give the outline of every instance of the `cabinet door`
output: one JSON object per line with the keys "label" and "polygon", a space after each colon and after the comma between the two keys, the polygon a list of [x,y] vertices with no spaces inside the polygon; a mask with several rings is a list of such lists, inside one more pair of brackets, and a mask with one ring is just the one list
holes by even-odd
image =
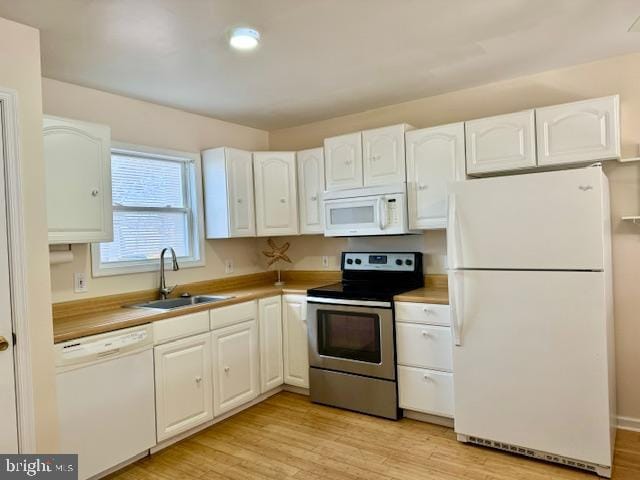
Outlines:
{"label": "cabinet door", "polygon": [[113,227],[111,180],[110,129],[106,126],[53,117],[45,117],[43,123],[44,147],[44,157],[46,169],[46,190],[49,243],[83,243],[112,241]]}
{"label": "cabinet door", "polygon": [[360,132],[324,139],[325,168],[326,186],[327,190],[336,190],[363,187],[362,146],[362,136]]}
{"label": "cabinet door", "polygon": [[403,124],[362,131],[364,186],[385,185],[406,182],[405,165],[405,133],[408,126]]}
{"label": "cabinet door", "polygon": [[216,330],[211,333],[212,338],[214,387],[213,391],[214,405],[214,415],[218,416],[256,398],[259,393],[258,340],[257,324],[256,319]]}
{"label": "cabinet door", "polygon": [[568,164],[620,158],[620,132],[619,97],[615,96],[599,98],[542,108],[536,110],[538,161],[540,165]]}
{"label": "cabinet door", "polygon": [[256,219],[258,236],[293,235],[298,234],[297,189],[295,161],[295,152],[255,152],[254,157],[254,164],[256,203]]}
{"label": "cabinet door", "polygon": [[261,394],[283,384],[283,352],[282,329],[282,315],[281,296],[277,296],[261,299],[258,304],[259,318],[260,360],[261,388]]}
{"label": "cabinet door", "polygon": [[154,348],[157,422],[157,438],[159,442],[197,426],[213,418],[211,356],[211,340],[209,332],[158,346]]}
{"label": "cabinet door", "polygon": [[229,225],[229,232],[231,237],[236,237],[255,236],[256,232],[254,205],[254,187],[252,157],[250,152],[249,152],[229,148],[225,149],[226,157],[227,185],[228,193]]}
{"label": "cabinet door", "polygon": [[297,163],[299,195],[300,229],[300,234],[315,234],[322,233],[324,228],[323,216],[322,193],[325,187],[324,168],[324,157],[323,148],[315,148],[297,152]]}
{"label": "cabinet door", "polygon": [[470,121],[465,123],[467,155],[466,157],[467,171],[469,175],[528,168],[536,166],[534,110],[520,112]]}
{"label": "cabinet door", "polygon": [[465,160],[464,123],[459,123],[437,127],[411,131],[406,134],[408,199],[409,229],[427,229],[446,228],[448,199],[448,183],[457,180],[463,180],[465,176]]}
{"label": "cabinet door", "polygon": [[308,356],[307,319],[307,312],[306,297],[301,295],[285,295],[283,298],[283,326],[284,348],[284,383],[291,385],[305,388],[309,388],[309,363]]}

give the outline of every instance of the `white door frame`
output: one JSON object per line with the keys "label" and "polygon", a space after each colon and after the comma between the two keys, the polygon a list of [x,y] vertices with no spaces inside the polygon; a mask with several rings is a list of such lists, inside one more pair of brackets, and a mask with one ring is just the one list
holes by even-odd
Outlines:
{"label": "white door frame", "polygon": [[[17,339],[14,354],[16,381],[16,397],[18,428],[18,441],[20,453],[35,453],[35,422],[29,325],[27,313],[28,297],[25,268],[26,260],[26,251],[23,216],[21,160],[18,114],[18,100],[16,91],[0,88],[0,109],[4,138],[4,159],[5,163],[8,240],[11,298],[13,329]],[[14,178],[19,181],[7,181]]]}

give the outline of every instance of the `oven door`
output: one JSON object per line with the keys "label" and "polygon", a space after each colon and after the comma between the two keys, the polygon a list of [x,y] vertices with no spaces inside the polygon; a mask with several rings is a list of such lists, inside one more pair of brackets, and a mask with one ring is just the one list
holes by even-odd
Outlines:
{"label": "oven door", "polygon": [[356,301],[339,301],[344,303],[325,303],[333,300],[317,299],[321,303],[317,303],[309,296],[308,304],[309,358],[311,367],[319,368],[391,380],[395,380],[395,357],[393,315],[390,302],[360,302],[364,304],[378,303],[388,305],[388,307],[365,305],[358,305]]}

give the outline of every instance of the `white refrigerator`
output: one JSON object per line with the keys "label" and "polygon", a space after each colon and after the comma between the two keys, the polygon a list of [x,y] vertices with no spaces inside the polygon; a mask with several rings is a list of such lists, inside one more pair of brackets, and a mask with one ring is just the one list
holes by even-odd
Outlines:
{"label": "white refrigerator", "polygon": [[615,395],[609,197],[607,179],[599,165],[586,168],[461,181],[451,184],[447,235],[450,289],[454,343],[455,430],[459,440],[493,447],[593,471],[610,478],[615,434]]}

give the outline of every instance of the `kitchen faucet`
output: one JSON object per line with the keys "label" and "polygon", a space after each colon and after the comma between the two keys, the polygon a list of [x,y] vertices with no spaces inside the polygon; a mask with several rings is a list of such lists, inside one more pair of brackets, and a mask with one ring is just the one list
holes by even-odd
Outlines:
{"label": "kitchen faucet", "polygon": [[179,267],[176,255],[174,249],[170,247],[162,249],[160,257],[160,289],[159,289],[162,299],[166,299],[168,295],[175,289],[177,285],[170,287],[166,287],[165,271],[165,267],[164,256],[168,249],[172,256],[172,267],[173,271],[179,270]]}

